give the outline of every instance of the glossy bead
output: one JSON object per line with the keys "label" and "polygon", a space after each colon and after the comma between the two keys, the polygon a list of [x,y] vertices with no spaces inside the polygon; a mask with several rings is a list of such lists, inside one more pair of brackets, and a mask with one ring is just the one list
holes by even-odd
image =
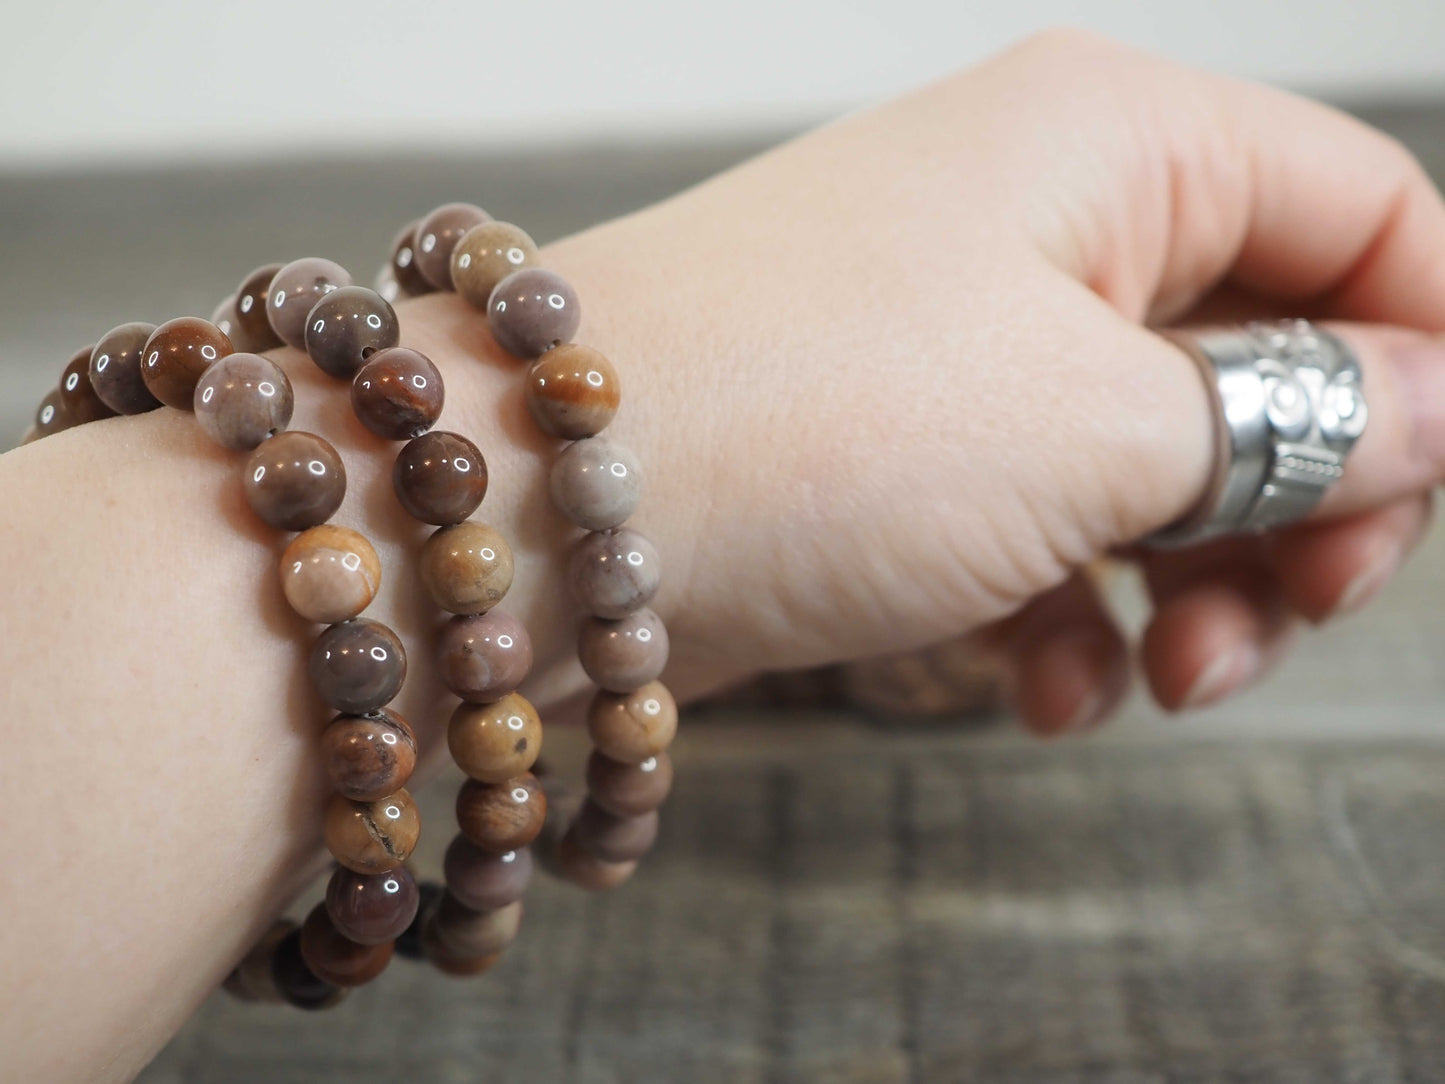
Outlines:
{"label": "glossy bead", "polygon": [[377,292],[355,285],[337,288],[316,301],[307,316],[304,332],[304,343],[307,354],[318,367],[333,377],[350,380],[374,353],[396,346],[400,336],[399,322],[391,304]]}
{"label": "glossy bead", "polygon": [[234,305],[236,300],[234,295],[229,295],[216,306],[210,317],[210,321],[230,339],[235,350],[249,350],[249,347],[244,347],[239,344],[238,323],[235,316]]}
{"label": "glossy bead", "polygon": [[485,614],[452,617],[443,628],[438,645],[438,666],[443,682],[455,695],[470,703],[486,703],[495,701],[515,690],[527,676],[533,661],[533,649],[529,634],[521,621],[506,612],[494,610]]}
{"label": "glossy bead", "polygon": [[35,440],[72,427],[75,423],[66,410],[60,389],[56,386],[43,397],[34,417]]}
{"label": "glossy bead", "polygon": [[188,411],[193,409],[195,388],[203,372],[216,361],[233,351],[230,339],[210,322],[192,317],[182,317],[167,321],[156,328],[143,348],[142,377],[149,392],[167,406]]}
{"label": "glossy bead", "polygon": [[272,281],[283,265],[271,262],[255,269],[245,277],[236,292],[233,307],[237,331],[236,349],[257,353],[284,345],[270,323],[267,313],[267,302]]}
{"label": "glossy bead", "polygon": [[444,402],[444,385],[440,373],[429,359],[418,351],[402,347],[393,347],[376,352],[356,373],[351,388],[351,401],[356,417],[372,432],[389,440],[407,440],[420,436],[432,427],[440,416]]}
{"label": "glossy bead", "polygon": [[318,257],[305,257],[284,265],[274,275],[268,289],[266,309],[268,322],[276,335],[286,344],[304,350],[308,315],[312,307],[328,293],[352,283],[350,274],[337,263]]}
{"label": "glossy bead", "polygon": [[664,671],[669,651],[669,639],[665,625],[654,611],[644,608],[618,620],[590,618],[583,622],[578,639],[578,656],[583,668],[591,679],[604,689],[623,694],[653,681]]}
{"label": "glossy bead", "polygon": [[617,817],[590,800],[585,802],[572,827],[572,833],[577,844],[593,856],[607,862],[617,863],[641,859],[652,847],[658,834],[659,816],[655,810],[635,816]]}
{"label": "glossy bead", "polygon": [[405,789],[377,801],[358,802],[333,794],[327,807],[324,830],[326,845],[339,864],[358,873],[380,873],[399,867],[410,855],[415,846],[420,830],[420,820],[415,804]]}
{"label": "glossy bead", "polygon": [[328,883],[325,898],[326,909],[336,930],[350,940],[362,945],[375,945],[393,941],[408,928],[419,908],[420,892],[412,875],[403,865],[379,874],[362,874],[343,868],[336,868]]}
{"label": "glossy bead", "polygon": [[385,300],[393,305],[405,295],[394,276],[391,268],[389,264],[380,270],[374,279],[372,289]]}
{"label": "glossy bead", "polygon": [[344,936],[333,923],[324,904],[316,904],[308,915],[301,929],[299,945],[302,957],[309,969],[320,979],[340,987],[354,987],[366,984],[381,974],[391,960],[394,949],[390,941],[369,945],[360,944]]}
{"label": "glossy bead", "polygon": [[430,286],[438,290],[451,290],[451,254],[456,244],[465,233],[475,226],[491,220],[490,215],[475,205],[464,203],[450,203],[438,207],[421,219],[416,228],[413,252],[413,259],[416,269]]}
{"label": "glossy bead", "polygon": [[419,219],[409,224],[397,234],[393,241],[388,265],[393,279],[403,296],[418,296],[433,292],[436,288],[422,276],[416,265],[414,245],[416,227],[421,224]]}
{"label": "glossy bead", "polygon": [[435,531],[422,547],[419,563],[419,572],[426,589],[438,606],[452,613],[461,614],[484,613],[500,602],[510,588],[514,574],[514,562],[511,549],[499,532],[484,523],[469,520]]}
{"label": "glossy bead", "polygon": [[660,752],[637,763],[626,763],[612,759],[600,751],[594,750],[587,763],[587,783],[589,800],[616,817],[635,817],[659,808],[664,803],[671,789],[674,772],[670,756],[665,752]]}
{"label": "glossy bead", "polygon": [[401,716],[393,712],[381,711],[368,715],[340,715],[324,729],[321,742],[323,760],[332,789],[337,793],[358,802],[377,801],[401,789],[408,781],[415,767],[417,752],[415,737],[410,727]]}
{"label": "glossy bead", "polygon": [[499,282],[490,297],[487,310],[489,327],[497,344],[514,357],[530,360],[539,357],[549,349],[572,340],[580,325],[580,303],[571,286],[558,273],[542,268],[523,268]]}
{"label": "glossy bead", "polygon": [[269,929],[251,948],[232,972],[226,983],[226,988],[239,996],[263,1002],[277,1002],[282,1000],[282,995],[275,982],[273,971],[274,956],[281,941],[298,928],[295,922],[282,918],[274,921]]}
{"label": "glossy bead", "polygon": [[145,345],[156,328],[151,323],[131,322],[114,327],[99,340],[92,352],[89,365],[90,380],[95,392],[111,409],[125,415],[138,414],[158,408],[162,404],[148,389],[142,376],[142,363]]}
{"label": "glossy bead", "polygon": [[319,636],[310,654],[308,668],[311,684],[323,701],[340,712],[357,715],[376,711],[392,700],[402,687],[407,671],[407,656],[401,640],[390,628],[376,621],[356,619],[331,626]]}
{"label": "glossy bead", "polygon": [[434,912],[423,924],[421,934],[421,943],[425,958],[436,970],[453,977],[471,978],[487,972],[501,960],[503,954],[495,953],[487,956],[472,958],[459,956],[439,938],[435,919],[438,912]]}
{"label": "glossy bead", "polygon": [[615,693],[602,690],[595,695],[588,709],[587,727],[595,748],[606,757],[623,764],[639,764],[664,752],[671,743],[677,731],[678,715],[676,703],[670,692],[662,683],[654,681],[627,693]]}
{"label": "glossy bead", "polygon": [[481,705],[463,703],[452,714],[448,729],[448,746],[458,767],[470,777],[486,783],[500,783],[531,770],[540,751],[542,738],[541,722],[533,706],[520,694],[512,693],[495,702]]}
{"label": "glossy bead", "polygon": [[452,288],[477,309],[485,312],[492,292],[496,285],[510,274],[525,267],[536,266],[540,252],[531,237],[518,227],[509,223],[492,221],[473,226],[457,242],[452,251],[450,272]]}
{"label": "glossy bead", "polygon": [[280,569],[283,591],[288,602],[299,615],[313,622],[331,624],[355,617],[369,605],[380,585],[381,567],[376,552],[365,537],[349,529],[326,524],[309,529],[293,539],[282,554]]}
{"label": "glossy bead", "polygon": [[525,400],[536,425],[547,435],[572,440],[598,435],[612,420],[620,405],[620,378],[611,363],[598,351],[580,344],[563,344],[543,354],[529,369],[524,387]]}
{"label": "glossy bead", "polygon": [[93,345],[76,352],[70,360],[63,371],[59,386],[62,399],[70,416],[78,424],[115,416],[118,412],[108,406],[98,395],[91,383],[89,373],[91,355],[94,349]]}
{"label": "glossy bead", "polygon": [[309,1010],[317,1010],[334,1006],[344,997],[347,991],[321,979],[313,973],[302,957],[300,946],[300,929],[293,929],[278,942],[271,961],[272,981],[284,1001],[294,1007]]}
{"label": "glossy bead", "polygon": [[478,911],[468,907],[451,893],[444,895],[433,918],[438,938],[451,953],[462,958],[477,958],[499,953],[514,941],[520,927],[523,910],[522,901],[514,902],[496,910]]}
{"label": "glossy bead", "polygon": [[243,473],[243,487],[250,507],[267,524],[283,530],[304,530],[325,522],[341,505],[346,489],[346,472],[340,456],[331,444],[315,434],[299,430],[279,433],[260,444],[247,459]]}
{"label": "glossy bead", "polygon": [[503,853],[524,848],[536,838],[543,828],[547,806],[546,796],[535,776],[525,773],[499,784],[485,784],[470,779],[459,789],[456,801],[456,818],[461,832],[476,845],[488,851]]}
{"label": "glossy bead", "polygon": [[425,958],[421,942],[421,931],[424,924],[429,922],[431,914],[435,911],[445,890],[444,886],[434,881],[423,881],[418,886],[419,900],[415,916],[403,932],[396,938],[395,947],[396,953],[408,959],[420,961]]}
{"label": "glossy bead", "polygon": [[293,413],[294,397],[290,380],[275,362],[254,353],[232,353],[213,364],[201,376],[196,386],[193,407],[202,430],[216,443],[231,450],[250,450],[288,426]]}
{"label": "glossy bead", "polygon": [[423,522],[444,526],[462,522],[476,510],[485,495],[488,478],[486,464],[475,444],[461,435],[444,431],[431,431],[409,442],[398,455],[393,470],[394,489],[401,505],[413,517]]}
{"label": "glossy bead", "polygon": [[531,879],[534,865],[532,852],[526,848],[499,854],[479,848],[462,834],[453,839],[446,852],[443,867],[448,889],[459,901],[476,910],[493,910],[523,898]]}
{"label": "glossy bead", "polygon": [[661,578],[660,558],[649,540],[636,531],[625,528],[588,534],[575,545],[568,563],[567,579],[573,596],[586,612],[599,618],[618,619],[627,616],[648,603],[659,589]]}
{"label": "glossy bead", "polygon": [[636,458],[630,450],[604,437],[595,437],[576,441],[565,449],[554,462],[549,478],[549,487],[552,500],[559,512],[576,525],[590,531],[598,531],[620,526],[634,511],[641,495],[642,478]]}
{"label": "glossy bead", "polygon": [[627,880],[636,871],[637,860],[614,863],[599,859],[582,848],[576,840],[574,831],[569,829],[562,837],[557,846],[554,857],[555,871],[558,875],[587,890],[600,891],[616,887]]}

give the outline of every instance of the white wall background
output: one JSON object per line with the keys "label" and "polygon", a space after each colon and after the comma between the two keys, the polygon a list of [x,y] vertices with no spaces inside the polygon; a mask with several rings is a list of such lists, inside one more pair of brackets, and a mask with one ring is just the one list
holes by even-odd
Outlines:
{"label": "white wall background", "polygon": [[0,0],[4,63],[0,65],[0,168],[125,160],[174,160],[399,146],[476,145],[745,130],[805,123],[902,90],[994,51],[1032,30],[1059,23],[1080,24],[1193,63],[1352,100],[1445,93],[1445,0],[716,0],[520,0],[406,4],[403,0],[246,0],[212,4],[201,0]]}

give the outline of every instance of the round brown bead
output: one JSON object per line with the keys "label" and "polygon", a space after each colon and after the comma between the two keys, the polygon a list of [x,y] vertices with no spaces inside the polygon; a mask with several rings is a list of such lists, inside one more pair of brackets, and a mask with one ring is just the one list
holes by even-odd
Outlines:
{"label": "round brown bead", "polygon": [[297,923],[283,918],[274,921],[269,929],[251,948],[232,972],[225,984],[228,991],[245,998],[265,1002],[278,1002],[282,1000],[281,992],[277,989],[272,969],[274,955],[281,940],[297,929]]}
{"label": "round brown bead", "polygon": [[421,223],[419,219],[409,224],[397,234],[393,241],[388,269],[402,296],[420,296],[436,290],[421,274],[416,265],[414,248],[416,227]]}
{"label": "round brown bead", "polygon": [[317,367],[334,377],[350,380],[374,354],[396,345],[400,337],[399,321],[391,304],[377,292],[355,285],[336,288],[319,299],[309,311],[304,331],[305,350]]}
{"label": "round brown bead", "polygon": [[415,767],[417,752],[414,734],[404,719],[394,712],[381,711],[368,715],[340,715],[328,725],[322,735],[322,753],[331,787],[337,793],[358,802],[377,801],[401,789],[409,779]]}
{"label": "round brown bead", "polygon": [[636,871],[637,861],[633,860],[615,863],[604,861],[589,853],[577,843],[573,830],[569,829],[559,841],[554,855],[555,872],[560,876],[587,890],[600,891],[616,887],[628,879]]}
{"label": "round brown bead", "polygon": [[670,744],[676,734],[678,719],[676,703],[670,692],[661,682],[654,681],[627,693],[616,693],[600,690],[589,705],[587,720],[589,734],[596,749],[610,759],[625,764],[639,764],[662,753]]}
{"label": "round brown bead", "polygon": [[438,940],[452,955],[467,959],[473,959],[498,954],[514,941],[519,930],[524,906],[518,901],[492,911],[476,911],[466,906],[448,891],[443,897],[432,919]]}
{"label": "round brown bead", "polygon": [[72,427],[75,423],[67,411],[59,388],[55,387],[43,397],[35,415],[34,424],[35,440]]}
{"label": "round brown bead", "polygon": [[283,591],[288,602],[299,615],[313,622],[331,624],[355,617],[369,605],[380,585],[381,573],[380,561],[368,540],[357,532],[325,523],[309,529],[293,539],[282,554],[280,569]]}
{"label": "round brown bead", "polygon": [[392,941],[406,930],[417,913],[420,900],[419,889],[410,872],[403,866],[378,874],[362,874],[343,868],[336,868],[328,883],[325,899],[326,909],[336,930],[352,941],[362,945],[376,945]]}
{"label": "round brown bead", "polygon": [[237,336],[234,340],[237,349],[257,353],[282,346],[282,340],[271,326],[267,313],[267,303],[273,278],[283,265],[272,263],[257,268],[248,274],[237,289],[233,304],[233,311]]}
{"label": "round brown bead", "polygon": [[450,271],[452,288],[477,309],[486,312],[492,289],[512,272],[535,265],[539,258],[539,250],[531,237],[518,227],[509,223],[492,221],[473,226],[457,242],[452,250]]}
{"label": "round brown bead", "polygon": [[269,286],[266,305],[268,321],[275,334],[286,344],[304,350],[308,315],[312,307],[328,293],[352,283],[351,275],[337,263],[318,257],[304,257],[282,266],[274,275]]}
{"label": "round brown bead", "polygon": [[598,531],[620,526],[633,512],[640,498],[643,480],[635,455],[627,448],[605,437],[580,439],[567,447],[555,460],[549,476],[549,491],[555,507],[574,524],[590,531]]}
{"label": "round brown bead", "polygon": [[405,347],[393,347],[376,352],[356,373],[351,388],[352,405],[357,418],[372,432],[386,439],[408,440],[424,434],[439,419],[444,403],[444,386],[441,375],[433,363],[420,352]]}
{"label": "round brown bead", "polygon": [[669,639],[665,625],[654,611],[644,608],[618,620],[587,619],[583,622],[578,639],[578,657],[584,670],[593,681],[606,690],[623,693],[653,682],[664,671],[669,651]]}
{"label": "round brown bead", "polygon": [[241,345],[239,341],[238,322],[235,316],[234,305],[236,300],[234,295],[229,295],[216,305],[210,317],[210,321],[230,339],[234,349],[238,351],[251,349]]}
{"label": "round brown bead", "polygon": [[491,526],[473,521],[465,521],[434,532],[421,549],[419,567],[421,579],[437,605],[450,612],[458,614],[484,613],[500,602],[510,588],[514,574],[513,554],[503,536]]}
{"label": "round brown bead", "polygon": [[671,789],[674,772],[670,756],[665,752],[660,752],[637,763],[627,763],[615,760],[595,749],[588,759],[586,779],[590,801],[617,817],[636,817],[659,808],[665,801]]}
{"label": "round brown bead", "polygon": [[611,363],[598,351],[580,344],[563,344],[547,352],[531,366],[525,381],[525,401],[538,427],[551,436],[571,440],[595,436],[611,422],[620,405],[620,378]]}
{"label": "round brown bead", "polygon": [[499,784],[485,784],[470,779],[459,789],[456,801],[456,818],[461,832],[476,845],[488,851],[503,853],[524,848],[538,836],[545,822],[547,801],[540,783],[531,773],[525,773]]}
{"label": "round brown bead", "polygon": [[391,960],[394,950],[391,941],[369,945],[360,944],[344,936],[333,923],[324,904],[317,904],[307,916],[300,933],[300,949],[303,960],[317,977],[336,986],[354,987],[366,984],[381,974]]}
{"label": "round brown bead", "polygon": [[89,376],[90,360],[95,344],[77,352],[68,363],[63,371],[59,387],[63,401],[70,416],[79,424],[114,416],[118,413],[102,400],[93,387]]}
{"label": "round brown bead", "polygon": [[409,857],[416,844],[420,829],[419,816],[411,795],[404,789],[377,801],[358,802],[333,794],[326,811],[324,834],[327,847],[339,864],[358,873],[381,873],[399,866]]}
{"label": "round brown bead", "polygon": [[182,317],[167,321],[156,328],[143,349],[141,372],[145,385],[152,395],[168,406],[188,411],[193,409],[195,388],[202,374],[211,364],[233,351],[230,339],[210,322],[192,317]]}
{"label": "round brown bead", "polygon": [[319,636],[310,654],[308,670],[312,686],[328,705],[346,714],[364,714],[378,710],[393,699],[402,687],[407,671],[407,656],[402,642],[390,628],[376,621],[356,619],[331,626]]}
{"label": "round brown bead", "polygon": [[284,1001],[294,1007],[309,1010],[318,1010],[334,1006],[345,997],[347,990],[317,977],[303,959],[300,948],[300,929],[291,929],[277,944],[271,960],[272,981]]}
{"label": "round brown bead", "polygon": [[440,206],[421,219],[416,228],[413,252],[413,261],[419,274],[436,290],[451,290],[451,254],[458,241],[468,230],[482,223],[491,221],[491,216],[475,205],[464,203],[451,203]]}
{"label": "round brown bead", "polygon": [[458,956],[440,940],[436,927],[436,916],[435,911],[421,926],[421,943],[425,959],[441,973],[454,977],[474,977],[488,971],[500,961],[502,954],[498,953],[487,956],[472,958]]}
{"label": "round brown bead", "polygon": [[448,729],[448,745],[454,760],[465,774],[482,782],[500,783],[530,770],[540,751],[543,727],[534,707],[520,694],[512,693],[491,704],[460,704],[451,717]]}
{"label": "round brown bead", "polygon": [[250,450],[269,437],[286,429],[292,417],[294,402],[292,386],[284,371],[271,359],[250,353],[232,353],[213,364],[199,377],[194,398],[194,410],[201,428],[220,446],[233,450]]}
{"label": "round brown bead", "polygon": [[341,505],[346,489],[346,472],[340,456],[329,442],[312,433],[299,430],[279,433],[260,444],[247,459],[243,475],[243,486],[247,500],[254,512],[267,524],[283,530],[302,530],[322,524],[332,516]]}
{"label": "round brown bead", "polygon": [[501,611],[492,611],[486,614],[458,616],[448,621],[441,634],[438,650],[438,662],[443,683],[456,695],[469,703],[490,703],[514,691],[527,676],[533,661],[533,648],[527,629],[516,617]]}
{"label": "round brown bead", "polygon": [[92,352],[89,365],[90,380],[96,394],[113,410],[128,415],[146,412],[157,408],[162,404],[147,388],[142,373],[145,344],[156,329],[154,324],[131,322],[114,327],[100,339]]}
{"label": "round brown bead", "polygon": [[480,848],[459,833],[452,841],[445,854],[443,868],[448,890],[467,906],[477,910],[497,909],[524,897],[531,879],[535,861],[529,848],[497,854]]}
{"label": "round brown bead", "polygon": [[657,837],[659,818],[656,810],[634,816],[618,817],[603,809],[593,801],[587,800],[572,827],[575,842],[590,854],[603,861],[615,863],[638,860],[651,849]]}
{"label": "round brown bead", "polygon": [[486,464],[476,446],[464,436],[444,431],[431,431],[409,442],[398,455],[393,470],[394,489],[403,508],[416,519],[439,526],[445,526],[462,522],[476,510],[485,495],[488,480]]}
{"label": "round brown bead", "polygon": [[567,577],[573,596],[588,614],[605,619],[620,619],[638,610],[653,598],[661,584],[661,562],[656,550],[648,539],[636,531],[624,527],[605,532],[589,533],[576,544],[569,559]]}
{"label": "round brown bead", "polygon": [[570,341],[576,333],[580,323],[580,304],[574,290],[558,273],[542,268],[525,268],[512,274],[497,284],[490,297],[487,310],[488,322],[494,339],[501,348],[516,357],[529,360],[539,357],[549,349]]}

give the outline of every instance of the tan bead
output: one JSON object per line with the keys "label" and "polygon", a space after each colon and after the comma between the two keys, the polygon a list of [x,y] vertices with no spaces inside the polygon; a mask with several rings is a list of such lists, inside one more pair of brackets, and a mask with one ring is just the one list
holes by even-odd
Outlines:
{"label": "tan bead", "polygon": [[671,693],[661,682],[653,681],[629,693],[614,693],[603,690],[596,694],[588,710],[587,723],[589,734],[597,750],[610,759],[625,764],[638,764],[663,752],[675,737],[678,720],[677,705]]}
{"label": "tan bead", "polygon": [[436,531],[423,546],[420,557],[420,573],[423,583],[437,605],[454,614],[484,614],[503,599],[511,585],[514,574],[513,554],[504,537],[492,527],[480,522],[466,521]]}
{"label": "tan bead", "polygon": [[448,745],[454,761],[470,777],[485,783],[501,783],[530,771],[541,749],[542,725],[536,710],[528,700],[517,693],[512,693],[490,704],[461,704],[452,715],[448,729]]}
{"label": "tan bead", "polygon": [[620,401],[620,380],[614,367],[600,352],[581,344],[563,344],[547,352],[530,367],[525,382],[525,401],[538,427],[551,436],[572,440],[595,436],[609,424],[617,412]]}
{"label": "tan bead", "polygon": [[420,832],[419,814],[411,796],[403,789],[385,798],[371,802],[358,802],[333,794],[327,807],[324,830],[326,845],[338,863],[358,873],[379,873],[399,866],[411,855]]}
{"label": "tan bead", "polygon": [[587,676],[604,689],[620,693],[636,689],[657,679],[664,672],[671,645],[665,625],[653,609],[641,608],[617,620],[590,618],[583,622],[578,634],[578,658]]}
{"label": "tan bead", "polygon": [[555,852],[554,865],[558,875],[587,890],[598,891],[613,888],[627,880],[634,872],[638,864],[636,860],[621,862],[606,862],[594,857],[578,845],[570,829],[559,842]]}
{"label": "tan bead", "polygon": [[426,960],[442,973],[454,977],[473,977],[484,973],[492,968],[501,958],[501,953],[475,958],[468,958],[455,955],[437,936],[434,914],[421,926],[421,944]]}
{"label": "tan bead", "polygon": [[431,920],[435,927],[435,934],[440,944],[449,954],[457,957],[474,959],[497,954],[514,941],[519,931],[524,905],[518,901],[492,911],[476,911],[466,907],[448,892],[443,897]]}
{"label": "tan bead", "polygon": [[462,833],[478,846],[498,854],[525,848],[538,836],[545,822],[547,805],[546,796],[537,778],[528,772],[499,784],[485,784],[470,779],[459,789],[455,807],[457,823]]}
{"label": "tan bead", "polygon": [[491,221],[474,226],[459,239],[452,251],[450,270],[453,288],[474,307],[485,314],[492,290],[500,281],[520,268],[535,266],[539,259],[539,251],[533,239],[517,226],[505,222]]}
{"label": "tan bead", "polygon": [[355,617],[369,605],[380,586],[381,570],[379,558],[368,540],[356,531],[330,524],[322,524],[305,531],[293,539],[282,554],[280,569],[283,591],[292,608],[304,618],[319,623],[330,624]]}

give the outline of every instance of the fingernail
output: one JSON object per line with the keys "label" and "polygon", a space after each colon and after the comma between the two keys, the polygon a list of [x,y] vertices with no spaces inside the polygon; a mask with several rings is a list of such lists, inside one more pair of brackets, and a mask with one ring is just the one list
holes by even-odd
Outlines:
{"label": "fingernail", "polygon": [[1221,652],[1202,669],[1181,703],[1181,708],[1196,708],[1212,703],[1247,683],[1259,669],[1260,655],[1258,648],[1251,644],[1243,644]]}
{"label": "fingernail", "polygon": [[1402,548],[1398,542],[1392,542],[1382,547],[1382,553],[1374,559],[1348,583],[1339,596],[1329,616],[1335,617],[1353,613],[1364,607],[1375,597],[1395,572],[1402,558]]}

